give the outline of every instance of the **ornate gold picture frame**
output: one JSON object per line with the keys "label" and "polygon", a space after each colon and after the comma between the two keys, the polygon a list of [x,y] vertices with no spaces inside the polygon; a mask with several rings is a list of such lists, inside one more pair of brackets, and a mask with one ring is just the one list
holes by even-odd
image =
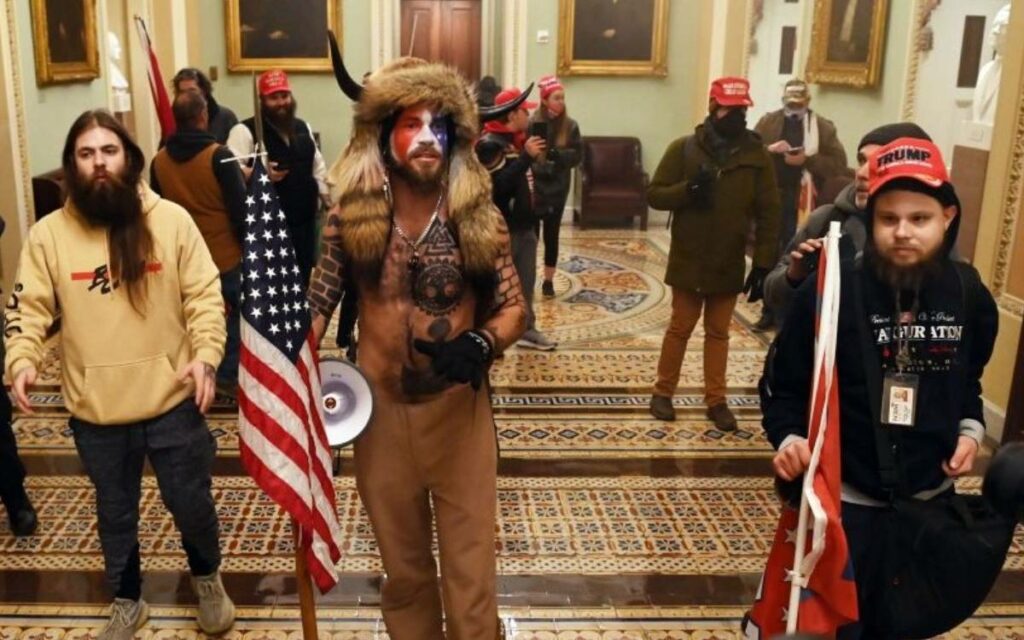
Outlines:
{"label": "ornate gold picture frame", "polygon": [[276,0],[225,0],[225,16],[228,70],[234,72],[262,71],[273,67],[290,71],[331,71],[327,40],[327,30],[332,28],[340,43],[342,36],[340,0],[288,0],[287,4]]}
{"label": "ornate gold picture frame", "polygon": [[811,44],[807,67],[807,81],[819,84],[841,85],[862,88],[875,87],[880,79],[888,12],[888,0],[815,0]]}
{"label": "ornate gold picture frame", "polygon": [[625,2],[610,0],[560,0],[558,66],[558,75],[667,76],[667,58],[669,0],[629,0]]}
{"label": "ornate gold picture frame", "polygon": [[33,43],[37,85],[42,86],[61,83],[91,81],[99,76],[96,29],[96,13],[95,0],[31,0],[31,8],[33,31]]}

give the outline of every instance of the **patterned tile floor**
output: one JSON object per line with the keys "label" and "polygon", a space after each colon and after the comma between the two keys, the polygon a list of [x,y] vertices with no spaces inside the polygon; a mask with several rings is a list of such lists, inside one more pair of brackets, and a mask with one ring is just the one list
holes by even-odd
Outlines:
{"label": "patterned tile floor", "polygon": [[[669,293],[661,281],[666,262],[666,232],[595,231],[576,233],[566,230],[554,299],[536,298],[539,327],[561,343],[553,354],[513,349],[492,369],[497,431],[502,457],[496,537],[502,615],[512,638],[535,640],[738,640],[738,621],[753,594],[775,524],[777,502],[765,470],[770,450],[760,430],[756,386],[768,338],[749,331],[760,310],[740,302],[733,321],[729,370],[730,403],[740,418],[740,430],[729,435],[715,430],[703,417],[700,347],[688,352],[675,402],[681,417],[675,424],[652,421],[645,412],[669,307]],[[0,531],[0,640],[58,640],[87,637],[103,616],[102,561],[96,537],[93,491],[76,460],[59,389],[59,352],[52,348],[33,396],[40,409],[35,417],[19,417],[14,427],[31,475],[28,486],[42,518],[38,534],[22,541]],[[222,522],[225,579],[242,606],[238,626],[226,637],[250,640],[298,640],[290,530],[284,518],[240,470],[233,403],[220,397],[208,421],[219,445],[214,490]],[[380,565],[371,530],[354,489],[347,452],[343,452],[342,473],[336,480],[345,541],[341,585],[323,599],[318,613],[323,640],[386,638],[377,608]],[[143,487],[141,542],[154,618],[139,638],[196,638],[188,589],[181,580],[185,559],[153,478],[146,477]],[[1024,536],[1017,537],[993,602],[948,638],[1024,639]],[[697,326],[691,345],[700,346],[704,330]],[[977,477],[962,482],[964,489],[977,490]]]}

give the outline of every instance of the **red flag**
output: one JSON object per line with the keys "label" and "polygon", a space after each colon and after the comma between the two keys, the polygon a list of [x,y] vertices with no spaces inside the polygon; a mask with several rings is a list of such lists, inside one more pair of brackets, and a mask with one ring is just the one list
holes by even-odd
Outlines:
{"label": "red flag", "polygon": [[300,527],[300,541],[311,576],[322,593],[329,591],[338,581],[335,565],[340,558],[341,529],[337,515],[330,449],[324,428],[317,354],[309,312],[294,251],[276,195],[261,162],[257,160],[246,203],[241,326],[242,339],[239,376],[239,441],[242,464],[265,493],[289,514]]}
{"label": "red flag", "polygon": [[[810,403],[809,440],[812,457],[803,485],[804,535],[800,535],[800,512],[787,506],[783,510],[755,602],[744,628],[747,639],[764,639],[786,632],[791,617],[796,616],[796,631],[831,634],[839,627],[858,620],[856,587],[846,539],[841,524],[841,505],[839,383],[835,367],[839,293],[838,228],[833,230],[822,252],[818,272],[818,312],[816,322],[815,377]],[[793,612],[792,588],[794,579],[802,582]],[[805,542],[799,563],[796,558],[799,541]]]}
{"label": "red flag", "polygon": [[153,49],[146,25],[141,17],[135,15],[135,21],[141,44],[147,55],[147,73],[150,87],[161,130],[161,145],[175,132],[175,123],[169,98],[165,87],[158,60]]}

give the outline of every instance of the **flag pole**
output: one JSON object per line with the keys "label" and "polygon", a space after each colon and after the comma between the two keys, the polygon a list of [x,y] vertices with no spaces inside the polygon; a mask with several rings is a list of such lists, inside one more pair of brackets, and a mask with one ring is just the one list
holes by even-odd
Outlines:
{"label": "flag pole", "polygon": [[291,522],[295,549],[295,570],[300,607],[303,640],[318,640],[317,622],[312,584],[304,551],[301,541],[301,525],[292,518]]}

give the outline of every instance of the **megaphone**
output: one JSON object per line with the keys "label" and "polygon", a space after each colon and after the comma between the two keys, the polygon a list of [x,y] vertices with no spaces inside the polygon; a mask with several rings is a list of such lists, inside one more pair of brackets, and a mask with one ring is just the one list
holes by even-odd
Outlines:
{"label": "megaphone", "polygon": [[320,361],[320,372],[323,412],[325,420],[325,430],[329,445],[335,448],[342,447],[352,442],[366,429],[372,416],[374,400],[368,380],[357,367],[344,359],[333,357],[323,357]]}

